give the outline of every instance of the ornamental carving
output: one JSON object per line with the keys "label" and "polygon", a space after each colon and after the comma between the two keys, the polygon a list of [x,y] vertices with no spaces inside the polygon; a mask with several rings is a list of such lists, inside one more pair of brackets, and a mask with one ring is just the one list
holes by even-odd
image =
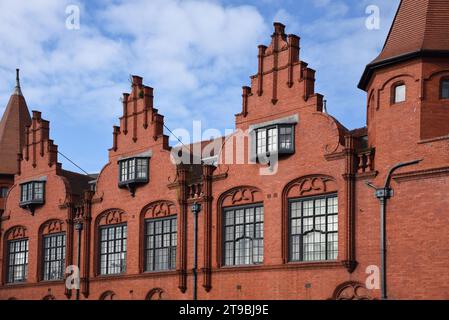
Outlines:
{"label": "ornamental carving", "polygon": [[167,216],[176,214],[177,211],[174,203],[170,201],[164,201],[159,201],[151,203],[145,207],[142,211],[144,216],[144,218],[154,218]]}
{"label": "ornamental carving", "polygon": [[97,224],[100,225],[117,224],[126,221],[126,214],[123,210],[117,209],[109,209],[98,216],[97,220]]}
{"label": "ornamental carving", "polygon": [[315,176],[309,176],[300,178],[293,181],[287,185],[287,197],[297,197],[318,194],[337,191],[337,186],[334,179],[330,177],[321,175],[317,175]]}
{"label": "ornamental carving", "polygon": [[228,191],[221,196],[221,202],[223,207],[228,206],[240,205],[258,202],[263,202],[263,196],[259,189],[254,187],[246,186],[239,187],[235,188]]}
{"label": "ornamental carving", "polygon": [[368,290],[365,286],[360,283],[351,281],[340,284],[337,288],[336,288],[331,299],[336,300],[373,300],[369,295]]}
{"label": "ornamental carving", "polygon": [[168,295],[167,294],[163,289],[159,288],[155,288],[151,290],[150,290],[146,297],[146,300],[166,300],[168,299]]}
{"label": "ornamental carving", "polygon": [[27,229],[23,226],[14,226],[16,227],[12,227],[7,233],[6,238],[8,240],[13,240],[17,239],[26,238],[27,236]]}
{"label": "ornamental carving", "polygon": [[45,222],[42,226],[42,234],[60,233],[61,232],[65,231],[64,224],[64,222],[60,220],[52,220]]}

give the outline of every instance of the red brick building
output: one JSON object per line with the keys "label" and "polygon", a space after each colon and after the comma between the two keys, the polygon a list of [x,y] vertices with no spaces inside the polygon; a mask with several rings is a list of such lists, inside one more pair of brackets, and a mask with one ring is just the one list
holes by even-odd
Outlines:
{"label": "red brick building", "polygon": [[[76,299],[76,290],[65,288],[65,267],[80,264],[80,299],[192,299],[194,294],[195,238],[195,219],[190,207],[195,203],[202,204],[198,215],[197,270],[198,299],[342,299],[380,298],[384,287],[389,299],[449,299],[449,222],[448,217],[449,195],[449,4],[446,0],[403,0],[381,54],[365,69],[359,87],[367,92],[367,126],[350,131],[323,110],[323,96],[314,91],[315,71],[300,59],[299,37],[285,34],[283,24],[275,23],[270,45],[259,47],[258,70],[242,93],[242,111],[236,115],[236,133],[220,139],[195,144],[187,147],[204,151],[199,162],[198,152],[190,156],[185,148],[172,148],[164,131],[164,118],[153,106],[153,89],[143,84],[142,78],[133,75],[131,92],[123,95],[123,114],[113,132],[113,141],[108,162],[97,176],[82,175],[64,170],[58,162],[57,147],[50,138],[49,123],[35,110],[29,123],[25,101],[17,86],[0,125],[2,185],[10,187],[1,219],[0,264],[0,299]],[[387,178],[392,189],[378,189],[377,196],[388,198],[385,220],[385,252],[381,246],[380,201],[366,182],[381,188]],[[394,171],[388,180],[389,171],[396,163],[420,160],[420,162]],[[375,275],[385,269],[385,281]],[[182,163],[171,161],[178,157],[184,159]],[[382,257],[387,261],[383,270]],[[15,155],[19,144],[20,156]]]}

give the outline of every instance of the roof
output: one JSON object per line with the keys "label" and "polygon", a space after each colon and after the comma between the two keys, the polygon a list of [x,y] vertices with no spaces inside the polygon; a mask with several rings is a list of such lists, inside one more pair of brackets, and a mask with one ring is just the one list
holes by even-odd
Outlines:
{"label": "roof", "polygon": [[449,56],[449,0],[401,0],[400,4],[381,53],[366,68],[359,84],[359,89],[365,89],[372,75],[374,69],[388,65],[422,56]]}
{"label": "roof", "polygon": [[17,154],[22,152],[22,148],[25,143],[25,136],[26,126],[31,125],[31,119],[25,99],[21,91],[18,74],[18,69],[17,72],[16,86],[13,93],[10,98],[0,123],[0,174],[15,174],[18,168],[17,161]]}
{"label": "roof", "polygon": [[82,195],[84,191],[88,191],[90,189],[89,182],[95,180],[95,178],[90,175],[86,175],[66,170],[62,170],[62,175],[66,178],[70,185],[71,189],[71,194],[77,196],[82,196]]}

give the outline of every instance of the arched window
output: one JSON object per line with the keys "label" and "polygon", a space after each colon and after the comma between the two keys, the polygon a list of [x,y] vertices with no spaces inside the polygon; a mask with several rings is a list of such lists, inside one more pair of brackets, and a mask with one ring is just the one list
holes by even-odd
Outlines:
{"label": "arched window", "polygon": [[286,211],[284,214],[284,227],[285,233],[284,260],[292,262],[336,260],[338,255],[338,206],[337,187],[333,178],[321,175],[316,175],[299,178],[289,183],[284,190],[283,195],[284,207]]}
{"label": "arched window", "polygon": [[393,105],[394,104],[406,101],[406,87],[405,83],[401,81],[394,84],[393,83],[392,90],[392,95],[391,99]]}
{"label": "arched window", "polygon": [[449,99],[449,77],[444,77],[441,79],[440,88],[440,98],[443,99]]}
{"label": "arched window", "polygon": [[96,225],[98,229],[98,245],[99,249],[98,270],[100,275],[119,274],[126,272],[127,235],[126,213],[119,209],[111,209],[104,212],[97,217]]}
{"label": "arched window", "polygon": [[28,264],[29,242],[26,228],[22,226],[15,226],[7,231],[5,235],[7,258],[6,282],[10,283],[25,282],[28,276]]}
{"label": "arched window", "polygon": [[333,260],[337,259],[338,247],[338,201],[336,193],[330,195],[309,197],[296,199],[290,199],[289,212],[290,226],[290,261],[310,261]]}
{"label": "arched window", "polygon": [[66,266],[66,242],[65,223],[60,220],[49,220],[42,225],[40,229],[40,238],[42,259],[41,279],[45,281],[60,280],[64,279],[65,268]]}
{"label": "arched window", "polygon": [[143,271],[163,271],[176,269],[177,237],[177,222],[176,207],[174,203],[169,201],[157,201],[146,206],[142,211],[142,224],[144,227],[144,262]]}
{"label": "arched window", "polygon": [[237,187],[225,193],[220,197],[219,206],[222,216],[220,220],[222,227],[221,241],[222,247],[222,254],[220,263],[226,266],[259,264],[263,263],[264,253],[264,215],[263,198],[262,194],[258,189],[251,187]]}

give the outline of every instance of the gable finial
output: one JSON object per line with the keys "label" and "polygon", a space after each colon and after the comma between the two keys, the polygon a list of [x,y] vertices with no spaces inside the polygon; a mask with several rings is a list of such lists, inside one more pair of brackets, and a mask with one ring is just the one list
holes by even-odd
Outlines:
{"label": "gable finial", "polygon": [[19,95],[21,96],[22,94],[20,84],[19,74],[19,70],[17,67],[16,72],[16,86],[14,92],[15,95]]}

